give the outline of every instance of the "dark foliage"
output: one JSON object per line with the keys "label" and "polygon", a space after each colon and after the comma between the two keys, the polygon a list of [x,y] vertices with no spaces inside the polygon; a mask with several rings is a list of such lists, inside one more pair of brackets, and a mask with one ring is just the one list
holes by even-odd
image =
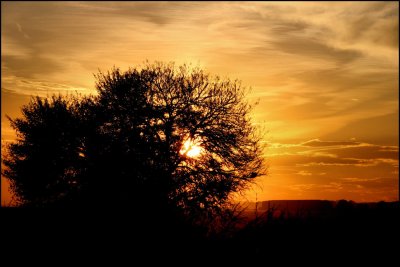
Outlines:
{"label": "dark foliage", "polygon": [[[259,139],[249,117],[250,106],[245,100],[245,90],[238,81],[225,80],[205,74],[201,69],[184,66],[176,67],[172,64],[156,63],[122,72],[118,69],[96,75],[97,96],[84,97],[53,97],[49,99],[35,98],[22,109],[23,118],[10,119],[12,127],[17,131],[18,140],[8,146],[4,174],[11,183],[20,205],[40,207],[115,207],[132,208],[132,212],[145,212],[150,214],[157,209],[157,216],[178,212],[190,217],[210,218],[217,214],[221,214],[229,200],[230,194],[241,190],[254,178],[262,173],[262,160]],[[190,157],[187,152],[182,150],[183,144],[189,140],[198,143],[203,152],[197,157]]]}

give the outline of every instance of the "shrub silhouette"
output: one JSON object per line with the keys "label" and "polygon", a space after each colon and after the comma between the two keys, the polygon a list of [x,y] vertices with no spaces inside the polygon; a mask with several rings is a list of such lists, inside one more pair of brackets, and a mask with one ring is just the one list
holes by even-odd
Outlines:
{"label": "shrub silhouette", "polygon": [[[48,99],[37,97],[22,109],[23,118],[10,119],[11,125],[17,132],[18,140],[8,146],[4,174],[9,180],[20,204],[25,206],[46,207],[73,206],[84,207],[124,206],[136,208],[167,210],[171,207],[190,216],[211,216],[221,211],[229,199],[230,193],[240,191],[253,179],[263,173],[260,140],[248,116],[252,106],[245,101],[246,91],[239,82],[212,76],[197,68],[191,68],[185,65],[176,67],[173,63],[166,64],[157,62],[122,72],[117,67],[106,73],[99,72],[96,76],[96,87],[98,94],[94,96],[78,97],[54,96]],[[188,140],[196,140],[202,152],[195,157],[181,149]]]}
{"label": "shrub silhouette", "polygon": [[[79,115],[76,110],[79,105],[83,106],[74,99],[64,99],[60,96],[54,96],[49,99],[33,98],[30,103],[22,108],[23,119],[11,120],[11,126],[17,130],[18,140],[8,146],[4,161],[6,168],[3,173],[10,180],[12,188],[18,199],[20,204],[39,206],[46,206],[65,198],[71,198],[80,190],[79,177],[83,171],[83,160],[79,155],[79,149],[85,133]],[[83,99],[82,104],[87,101]]]}

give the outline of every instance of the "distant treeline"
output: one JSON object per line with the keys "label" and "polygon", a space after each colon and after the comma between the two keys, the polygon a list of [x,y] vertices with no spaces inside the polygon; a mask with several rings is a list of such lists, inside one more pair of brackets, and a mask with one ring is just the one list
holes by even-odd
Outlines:
{"label": "distant treeline", "polygon": [[398,201],[392,202],[378,201],[380,202],[362,202],[358,203],[350,200],[340,200],[336,201],[328,200],[270,200],[272,201],[251,202],[243,205],[246,207],[246,214],[260,216],[265,213],[274,218],[282,217],[280,218],[317,217],[329,217],[345,213],[359,213],[364,211],[367,212],[383,210],[388,211],[398,209],[400,205]]}

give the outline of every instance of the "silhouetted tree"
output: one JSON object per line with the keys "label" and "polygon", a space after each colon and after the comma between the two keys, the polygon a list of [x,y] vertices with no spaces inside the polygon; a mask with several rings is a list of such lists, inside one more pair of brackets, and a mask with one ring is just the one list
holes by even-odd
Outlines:
{"label": "silhouetted tree", "polygon": [[2,172],[9,180],[16,197],[17,203],[29,206],[46,206],[74,199],[82,187],[81,178],[85,171],[85,163],[83,159],[84,141],[88,133],[88,125],[86,121],[85,112],[93,103],[89,97],[81,99],[71,97],[53,96],[47,100],[39,97],[32,98],[30,103],[22,108],[23,118],[13,120],[8,117],[11,122],[11,126],[17,131],[17,141],[8,145],[3,162],[6,167]]}
{"label": "silhouetted tree", "polygon": [[[4,162],[6,167],[5,174],[22,203],[29,205],[46,206],[51,204],[70,203],[97,205],[126,205],[131,206],[178,207],[189,215],[197,214],[210,215],[220,211],[229,199],[231,193],[240,191],[254,178],[262,173],[262,163],[260,139],[249,117],[251,107],[245,100],[246,91],[239,82],[212,76],[197,68],[190,68],[186,65],[177,67],[172,64],[155,63],[123,72],[115,68],[110,72],[97,74],[97,96],[76,98],[54,97],[49,100],[37,97],[28,105],[23,107],[23,119],[11,120],[11,124],[18,134],[18,141],[9,146],[8,157]],[[201,152],[194,157],[184,144],[193,141]]]}

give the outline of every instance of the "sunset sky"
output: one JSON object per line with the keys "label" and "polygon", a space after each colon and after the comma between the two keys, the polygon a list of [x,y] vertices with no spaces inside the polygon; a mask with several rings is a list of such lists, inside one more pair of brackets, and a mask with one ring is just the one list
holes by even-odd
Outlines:
{"label": "sunset sky", "polygon": [[[269,169],[268,175],[257,179],[258,185],[246,193],[247,200],[254,201],[257,192],[257,200],[290,199],[349,199],[357,201],[393,201],[399,199],[398,161],[399,114],[399,2],[394,2],[7,2],[1,1],[1,136],[2,144],[16,137],[4,115],[20,116],[20,107],[29,101],[31,95],[45,96],[54,93],[94,93],[94,73],[111,69],[114,65],[126,71],[129,66],[143,65],[144,61],[174,61],[178,64],[189,63],[200,66],[210,73],[241,80],[244,85],[253,88],[248,100],[260,102],[253,112],[253,121],[265,131],[265,156]],[[10,197],[4,177],[1,182],[1,204],[9,203]]]}

